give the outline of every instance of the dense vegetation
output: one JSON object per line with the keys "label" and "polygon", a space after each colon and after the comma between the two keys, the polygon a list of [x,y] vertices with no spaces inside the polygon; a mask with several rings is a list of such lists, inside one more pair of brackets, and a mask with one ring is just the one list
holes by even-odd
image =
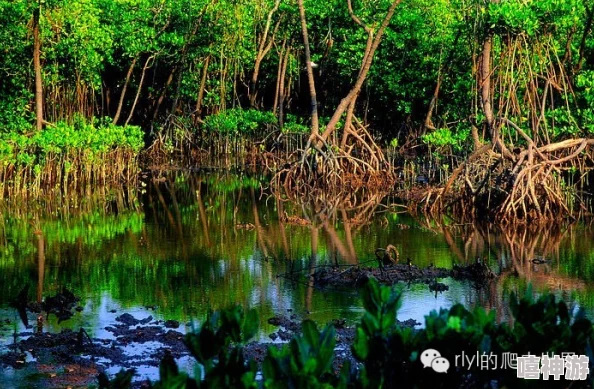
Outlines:
{"label": "dense vegetation", "polygon": [[[153,135],[179,124],[174,118],[191,122],[191,129],[208,129],[200,125],[202,117],[236,107],[257,107],[277,114],[289,112],[309,116],[309,100],[303,69],[303,47],[297,6],[293,1],[268,0],[255,2],[170,0],[166,1],[140,0],[60,1],[29,2],[20,0],[1,2],[0,71],[4,80],[0,89],[0,131],[28,133],[35,118],[35,75],[33,63],[35,17],[38,13],[44,121],[72,121],[76,114],[86,118],[110,116],[114,124],[137,124]],[[592,9],[585,0],[505,1],[445,1],[406,0],[399,5],[380,45],[357,111],[378,135],[388,141],[397,136],[402,140],[429,132],[424,139],[435,146],[467,147],[472,123],[481,126],[484,116],[480,100],[480,60],[485,40],[492,44],[492,102],[494,114],[508,117],[526,130],[534,130],[533,137],[561,138],[594,132],[594,124]],[[365,50],[366,34],[350,17],[346,0],[323,3],[305,1],[312,61],[319,65],[316,74],[320,116],[329,117],[356,77]],[[361,22],[374,29],[390,1],[357,1],[351,5]]]}
{"label": "dense vegetation", "polygon": [[[280,348],[270,346],[262,366],[261,387],[256,380],[257,364],[245,360],[243,347],[257,332],[257,313],[252,310],[245,312],[239,307],[210,313],[199,329],[186,335],[185,343],[198,363],[195,375],[203,380],[196,380],[181,372],[171,357],[164,357],[160,367],[160,381],[154,385],[159,388],[211,388],[226,387],[249,388],[305,388],[482,387],[559,387],[560,381],[525,380],[517,377],[516,368],[504,367],[500,358],[505,352],[518,355],[560,355],[568,350],[592,358],[592,323],[581,314],[572,316],[568,307],[551,295],[544,295],[534,302],[530,289],[524,298],[510,297],[510,307],[514,317],[514,324],[496,323],[494,313],[486,313],[482,307],[470,311],[458,304],[447,310],[433,311],[426,318],[425,328],[420,330],[402,327],[395,321],[401,295],[387,287],[378,285],[377,281],[370,279],[361,293],[365,312],[357,327],[352,349],[356,366],[347,360],[339,371],[333,363],[335,357],[336,329],[330,324],[320,332],[314,323],[307,320],[303,322],[302,333]],[[446,374],[436,372],[421,364],[421,353],[429,349],[437,350],[451,363]],[[100,387],[128,387],[134,371],[120,372],[111,384],[102,376]],[[493,360],[462,365],[456,356],[476,356],[480,354],[499,357],[493,366]]]}
{"label": "dense vegetation", "polygon": [[[453,174],[440,199],[457,188],[476,203],[492,201],[494,216],[504,219],[552,218],[569,210],[564,195],[565,171],[591,168],[591,141],[594,130],[594,40],[592,33],[594,9],[587,0],[502,1],[414,0],[332,1],[328,2],[267,0],[257,1],[120,0],[30,2],[0,1],[0,77],[0,131],[6,180],[29,182],[42,179],[47,163],[46,150],[61,142],[70,132],[84,132],[87,126],[141,126],[144,142],[158,142],[153,151],[170,153],[217,144],[218,150],[229,154],[237,150],[224,146],[239,136],[254,139],[260,152],[278,148],[282,130],[312,135],[304,151],[319,158],[299,158],[310,170],[319,170],[323,156],[326,178],[386,170],[386,162],[378,145],[405,145],[413,154],[430,147],[431,157],[447,175],[468,155],[488,145],[498,156],[476,168]],[[124,129],[110,141],[82,145],[84,150],[125,150],[127,163],[136,156],[141,136]],[[496,180],[483,172],[494,171],[501,182],[499,193],[489,189]],[[74,162],[71,155],[56,165]],[[37,132],[49,132],[40,139]],[[438,208],[447,208],[449,199]]]}

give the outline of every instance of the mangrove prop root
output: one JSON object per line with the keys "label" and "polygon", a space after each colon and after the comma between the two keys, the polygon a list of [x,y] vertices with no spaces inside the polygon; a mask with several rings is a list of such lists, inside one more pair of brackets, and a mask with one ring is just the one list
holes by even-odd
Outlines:
{"label": "mangrove prop root", "polygon": [[473,220],[479,218],[486,218],[496,222],[509,223],[526,222],[546,222],[565,219],[573,217],[573,193],[563,178],[573,171],[584,172],[593,168],[594,156],[593,149],[594,139],[583,138],[566,140],[539,146],[515,124],[507,119],[498,118],[499,122],[514,128],[526,142],[526,149],[516,148],[513,153],[506,149],[500,148],[501,142],[497,141],[492,145],[483,146],[468,157],[466,161],[457,168],[442,188],[427,188],[421,199],[422,209],[429,214],[448,212],[452,213],[462,220]]}
{"label": "mangrove prop root", "polygon": [[308,141],[304,149],[298,150],[288,158],[289,162],[275,176],[273,180],[273,186],[277,188],[284,188],[285,192],[305,194],[317,190],[350,190],[365,187],[371,190],[388,190],[392,188],[396,178],[393,168],[385,157],[381,148],[377,145],[364,125],[357,119],[353,118],[354,123],[345,130],[345,136],[342,141],[340,147],[327,141],[319,135],[313,134]]}

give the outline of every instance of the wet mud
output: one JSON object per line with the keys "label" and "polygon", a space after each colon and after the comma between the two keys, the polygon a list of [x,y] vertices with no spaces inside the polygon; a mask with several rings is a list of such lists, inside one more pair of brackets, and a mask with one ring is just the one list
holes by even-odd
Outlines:
{"label": "wet mud", "polygon": [[448,290],[447,286],[435,280],[449,277],[458,280],[467,280],[479,285],[487,284],[489,280],[494,279],[496,276],[487,265],[480,261],[469,265],[456,265],[451,269],[439,268],[432,266],[421,268],[411,264],[401,264],[385,265],[381,268],[377,267],[369,267],[353,266],[346,269],[342,267],[324,267],[313,274],[314,285],[318,287],[332,286],[337,287],[362,287],[370,277],[376,278],[380,284],[392,285],[399,282],[420,282],[428,284],[431,291],[442,292]]}
{"label": "wet mud", "polygon": [[[26,369],[35,373],[35,386],[42,388],[80,388],[98,385],[98,375],[102,372],[136,368],[140,365],[145,366],[158,367],[162,358],[169,354],[176,360],[190,356],[184,342],[185,333],[168,328],[180,324],[175,321],[153,320],[151,316],[144,319],[139,319],[125,312],[116,318],[116,323],[104,328],[114,336],[110,339],[92,338],[83,330],[75,331],[66,329],[56,334],[44,332],[28,331],[17,334],[14,339],[21,339],[8,346],[8,350],[3,350],[0,360],[1,368]],[[243,349],[247,359],[254,360],[260,368],[269,347],[280,347],[301,331],[301,318],[290,316],[276,316],[268,319],[268,323],[278,328],[269,335],[271,341],[251,342]],[[337,372],[347,360],[357,364],[350,350],[355,336],[355,326],[347,326],[345,319],[335,319],[331,322],[336,328],[336,346],[334,368]],[[149,388],[151,383],[137,374],[132,384],[133,388]],[[398,323],[402,326],[413,327],[420,324],[412,320]],[[130,353],[130,349],[142,351],[139,353]],[[3,320],[4,325],[11,324]]]}

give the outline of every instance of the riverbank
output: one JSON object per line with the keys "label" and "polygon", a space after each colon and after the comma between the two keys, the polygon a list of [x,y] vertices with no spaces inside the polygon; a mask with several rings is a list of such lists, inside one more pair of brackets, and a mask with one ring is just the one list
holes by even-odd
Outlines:
{"label": "riverbank", "polygon": [[[14,335],[15,340],[0,357],[0,364],[5,371],[4,377],[13,377],[14,381],[5,382],[8,386],[19,387],[34,383],[36,387],[47,389],[70,387],[81,388],[97,385],[99,373],[104,373],[111,377],[121,369],[136,369],[132,388],[147,388],[159,378],[158,371],[159,364],[166,355],[171,355],[184,370],[193,375],[195,363],[184,341],[187,329],[192,327],[193,323],[183,323],[173,320],[161,320],[153,318],[154,307],[147,307],[144,314],[121,313],[110,323],[100,330],[105,335],[101,337],[90,337],[84,330],[74,331],[67,329],[57,333],[41,332],[33,326],[28,330]],[[244,349],[246,359],[256,362],[260,371],[269,346],[279,348],[296,335],[301,335],[301,318],[294,314],[287,316],[273,316],[266,321],[277,329],[257,342],[249,342]],[[355,337],[355,325],[347,325],[345,319],[334,319],[331,323],[336,329],[336,344],[334,364],[336,374],[346,361],[356,362],[350,350]],[[413,328],[421,323],[412,320],[399,322],[400,326]],[[0,331],[13,326],[11,319],[4,319],[0,324]]]}

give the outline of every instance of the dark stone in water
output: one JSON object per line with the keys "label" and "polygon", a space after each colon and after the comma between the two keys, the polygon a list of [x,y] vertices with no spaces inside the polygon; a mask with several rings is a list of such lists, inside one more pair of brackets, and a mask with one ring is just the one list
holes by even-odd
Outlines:
{"label": "dark stone in water", "polygon": [[288,331],[279,330],[278,332],[278,336],[279,336],[281,340],[285,341],[289,341],[292,337],[292,333]]}
{"label": "dark stone in water", "polygon": [[116,318],[117,319],[115,320],[128,326],[132,326],[140,324],[146,324],[153,320],[152,316],[150,316],[144,319],[140,320],[136,319],[132,315],[128,313],[124,313]]}
{"label": "dark stone in water", "polygon": [[340,329],[345,327],[346,321],[345,319],[333,319],[332,322],[335,328]]}
{"label": "dark stone in water", "polygon": [[442,292],[447,291],[449,290],[449,286],[439,282],[434,282],[436,281],[429,283],[429,290],[433,292]]}
{"label": "dark stone in water", "polygon": [[416,326],[421,325],[421,323],[413,319],[407,319],[409,320],[401,321],[397,320],[399,326],[400,325],[402,327],[406,327],[413,328]]}
{"label": "dark stone in water", "polygon": [[267,322],[272,325],[276,326],[280,326],[281,324],[281,318],[277,316],[278,317],[275,317],[269,318]]}
{"label": "dark stone in water", "polygon": [[73,314],[72,310],[80,299],[81,298],[76,297],[72,292],[65,288],[63,288],[62,292],[55,295],[46,298],[42,305],[44,310],[48,313],[54,313],[58,318],[58,322],[64,321],[69,319]]}
{"label": "dark stone in water", "polygon": [[272,325],[277,326],[283,327],[289,331],[294,332],[299,331],[301,328],[301,323],[298,321],[294,319],[287,318],[286,316],[276,316],[268,319],[268,323]]}
{"label": "dark stone in water", "polygon": [[164,324],[165,327],[168,328],[175,328],[173,329],[179,328],[180,324],[178,321],[174,320],[166,320]]}

